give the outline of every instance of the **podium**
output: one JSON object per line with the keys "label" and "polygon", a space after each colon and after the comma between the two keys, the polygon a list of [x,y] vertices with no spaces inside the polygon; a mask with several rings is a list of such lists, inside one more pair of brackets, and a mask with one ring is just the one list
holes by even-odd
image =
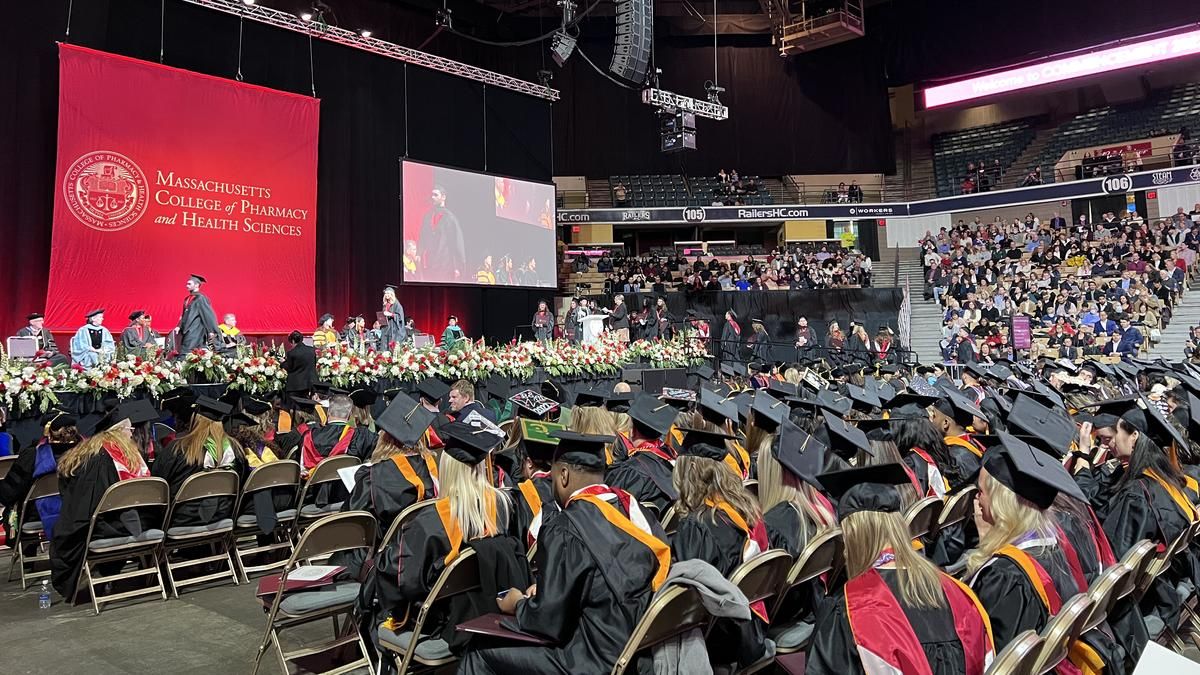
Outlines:
{"label": "podium", "polygon": [[604,330],[604,322],[607,317],[605,314],[593,314],[581,318],[582,330],[582,344],[595,344]]}

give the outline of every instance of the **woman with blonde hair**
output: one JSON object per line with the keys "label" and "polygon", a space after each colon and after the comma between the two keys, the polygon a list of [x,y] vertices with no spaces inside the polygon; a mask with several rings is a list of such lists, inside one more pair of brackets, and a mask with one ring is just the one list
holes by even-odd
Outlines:
{"label": "woman with blonde hair", "polygon": [[[190,430],[179,436],[162,450],[151,468],[151,474],[168,481],[173,499],[188,478],[197,473],[210,469],[229,468],[237,471],[240,476],[248,475],[247,458],[239,443],[226,433],[223,421],[232,414],[232,406],[210,398],[202,396],[197,398]],[[174,512],[171,527],[206,525],[232,515],[233,500],[227,497],[211,497],[179,505]]]}
{"label": "woman with blonde hair", "polygon": [[[671,541],[672,561],[697,559],[707,562],[728,578],[740,565],[771,547],[758,503],[744,487],[740,476],[723,462],[729,452],[726,442],[732,437],[725,433],[687,429],[673,473],[673,485],[679,496],[675,508],[680,517],[679,526]],[[760,659],[766,649],[765,625],[769,620],[765,605],[758,602],[751,605],[752,617],[747,621],[717,620],[707,642],[710,659],[715,664],[731,664],[735,662],[744,667]]]}
{"label": "woman with blonde hair", "polygon": [[[576,406],[572,411],[569,429],[575,432],[585,434],[616,437],[620,431],[616,414],[602,407],[594,406]],[[605,451],[606,460],[609,467],[627,457],[619,443],[614,443],[606,446]]]}
{"label": "woman with blonde hair", "polygon": [[[451,422],[438,431],[446,444],[439,462],[439,496],[432,506],[419,511],[399,529],[394,540],[385,542],[376,557],[376,591],[379,609],[392,617],[378,630],[399,633],[411,604],[424,600],[443,570],[457,559],[466,545],[475,548],[477,554],[490,556],[486,563],[495,568],[496,589],[525,588],[529,585],[528,570],[520,543],[507,534],[512,508],[508,493],[492,486],[492,452],[499,439],[491,433],[460,422]],[[469,635],[456,633],[455,625],[475,616],[462,616],[465,607],[442,607],[426,620],[427,629],[440,634],[455,651],[460,651]],[[477,603],[489,602],[496,612],[493,596],[472,598]],[[475,546],[479,541],[497,538],[485,548]]]}
{"label": "woman with blonde hair", "polygon": [[[118,406],[98,423],[94,434],[65,453],[58,460],[61,510],[53,531],[50,550],[52,582],[56,590],[65,598],[74,600],[77,582],[88,543],[87,538],[92,516],[101,498],[108,488],[123,480],[149,477],[150,473],[139,450],[132,440],[132,425]],[[106,514],[97,521],[93,538],[113,538],[142,534],[141,519],[135,511]]]}
{"label": "woman with blonde hair", "polygon": [[900,513],[901,501],[895,486],[908,484],[909,478],[901,464],[884,464],[822,474],[817,478],[838,504],[837,513],[844,537],[847,583],[819,610],[807,662],[807,672],[822,675],[854,675],[867,672],[925,672],[934,675],[983,675],[994,652],[987,615],[967,586],[939,570],[911,547],[908,530]]}

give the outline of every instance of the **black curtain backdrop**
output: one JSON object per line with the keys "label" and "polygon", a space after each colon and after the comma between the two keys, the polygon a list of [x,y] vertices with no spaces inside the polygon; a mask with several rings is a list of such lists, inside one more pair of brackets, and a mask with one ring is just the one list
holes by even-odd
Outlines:
{"label": "black curtain backdrop", "polygon": [[[318,184],[317,309],[341,318],[353,313],[373,313],[379,306],[383,285],[400,281],[401,244],[399,158],[403,156],[474,170],[484,170],[542,181],[551,179],[550,103],[317,40],[313,42],[316,90],[321,102]],[[9,335],[24,323],[24,315],[43,308],[47,278],[56,155],[58,67],[55,41],[64,38],[67,0],[49,0],[12,7],[2,26],[4,66],[0,71],[0,197],[0,238],[7,256],[0,268],[0,333]],[[399,287],[400,299],[420,329],[439,335],[449,314],[458,314],[468,335],[508,340],[516,323],[526,323],[545,291],[459,287]],[[164,64],[232,79],[237,71],[238,19],[232,16],[168,0],[164,24]],[[149,61],[159,61],[158,0],[92,0],[74,3],[70,42]],[[245,82],[311,95],[306,37],[246,21],[241,68]],[[314,264],[307,260],[264,260],[264,275],[277,265]],[[181,279],[141,279],[133,274],[130,283],[181,283]],[[96,270],[96,274],[128,274],[138,263],[131,259],[127,270]],[[157,329],[169,330],[175,317],[162,317]],[[214,308],[221,313],[221,298],[215,297]]]}

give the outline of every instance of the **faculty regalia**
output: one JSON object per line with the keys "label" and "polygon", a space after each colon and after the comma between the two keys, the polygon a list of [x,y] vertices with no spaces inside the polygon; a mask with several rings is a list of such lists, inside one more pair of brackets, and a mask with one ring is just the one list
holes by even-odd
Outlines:
{"label": "faculty regalia", "polygon": [[662,529],[653,518],[647,518],[629,494],[594,484],[573,496],[560,514],[542,528],[536,560],[539,577],[537,594],[517,604],[515,624],[522,631],[551,639],[554,646],[509,646],[472,650],[465,655],[458,672],[472,674],[488,673],[525,675],[575,673],[580,675],[609,672],[659,586],[666,579],[671,559]]}
{"label": "faculty regalia", "polygon": [[[88,324],[79,328],[71,339],[69,344],[72,362],[85,368],[91,368],[111,359],[115,352],[115,342],[110,331],[105,327]],[[101,351],[97,352],[90,351],[94,348]]]}
{"label": "faculty regalia", "polygon": [[186,354],[196,349],[204,347],[209,343],[209,335],[218,333],[218,324],[215,313],[209,300],[204,294],[197,291],[186,298],[178,325],[179,335],[178,350],[180,354]]}
{"label": "faculty regalia", "polygon": [[510,524],[512,533],[519,539],[527,549],[535,543],[542,528],[562,510],[556,500],[549,472],[535,471],[531,477],[517,484],[517,488],[511,492],[514,505],[514,517]]}
{"label": "faculty regalia", "polygon": [[[114,457],[121,458],[119,450],[114,449],[111,453],[103,450],[92,456],[70,476],[59,476],[62,507],[53,535],[50,550],[52,581],[54,587],[62,597],[73,600],[87,545],[87,536],[93,513],[107,489],[124,478],[149,475],[144,465],[118,470]],[[144,519],[135,509],[123,512],[106,514],[97,521],[92,538],[108,538],[142,534]]]}
{"label": "faculty regalia", "polygon": [[[186,480],[197,473],[216,468],[227,468],[235,471],[241,476],[247,474],[246,461],[232,444],[222,452],[220,458],[207,456],[204,465],[197,466],[187,463],[177,439],[161,450],[150,468],[151,475],[162,478],[168,482],[173,500]],[[206,525],[232,516],[235,501],[229,497],[208,497],[178,505],[173,514],[170,527]]]}
{"label": "faculty regalia", "polygon": [[671,507],[678,498],[678,494],[672,483],[674,453],[660,440],[639,439],[635,442],[629,457],[612,468],[607,477],[607,482],[610,486],[624,490],[631,494],[640,502],[648,502],[656,506],[660,517]]}
{"label": "faculty regalia", "polygon": [[158,333],[152,329],[141,325],[131,325],[124,329],[121,336],[121,340],[126,354],[145,357],[147,347],[157,346],[156,340],[160,337]]}
{"label": "faculty regalia", "polygon": [[[907,605],[902,601],[896,570],[888,568],[872,568],[852,579],[820,608],[805,671],[812,675],[856,675],[866,672],[862,661],[864,652],[881,659],[897,672],[910,673],[928,672],[932,675],[983,675],[987,666],[982,655],[993,651],[987,626],[988,617],[969,590],[947,575],[939,573],[949,608],[925,609]],[[873,664],[872,672],[884,672],[883,664]]]}

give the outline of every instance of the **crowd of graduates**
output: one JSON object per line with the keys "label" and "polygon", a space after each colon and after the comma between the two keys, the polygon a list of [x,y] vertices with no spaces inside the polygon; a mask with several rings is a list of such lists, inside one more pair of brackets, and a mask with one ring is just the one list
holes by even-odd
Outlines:
{"label": "crowd of graduates", "polygon": [[[36,507],[50,542],[54,588],[73,600],[93,511],[106,487],[131,477],[162,476],[176,492],[187,477],[214,468],[232,468],[243,477],[266,463],[292,458],[306,475],[328,457],[346,454],[362,459],[352,487],[333,482],[309,493],[308,504],[293,504],[294,493],[246,501],[236,515],[228,498],[196,502],[168,526],[199,525],[246,515],[271,523],[288,509],[370,512],[378,522],[376,553],[337,554],[345,580],[356,581],[358,625],[366,643],[394,670],[387,645],[406,644],[414,613],[448,565],[470,547],[480,559],[480,587],[465,601],[436,606],[425,623],[425,653],[457,656],[463,673],[608,673],[652,599],[672,584],[698,585],[744,609],[716,620],[700,649],[646,654],[638,666],[644,672],[721,670],[758,663],[779,653],[806,652],[809,673],[917,672],[977,674],[1023,630],[1041,631],[1061,607],[1145,539],[1164,550],[1197,521],[1200,423],[1200,372],[1186,364],[1141,361],[1068,363],[1045,360],[969,365],[956,382],[937,369],[899,365],[827,369],[815,361],[747,377],[700,367],[690,388],[651,394],[628,384],[559,382],[489,389],[486,405],[469,382],[422,381],[415,391],[340,390],[320,385],[312,396],[263,401],[233,391],[217,400],[185,387],[156,400],[116,401],[90,416],[51,410],[40,442],[24,449],[0,486],[0,505],[16,507],[36,476],[57,471],[62,495]],[[1188,549],[1142,598],[1118,604],[1097,627],[1085,633],[1058,672],[1130,672],[1148,642],[1190,633],[1187,605],[1200,582],[1200,559]],[[844,566],[798,587],[770,606],[749,600],[727,582],[739,567],[773,550],[800,557],[811,542],[832,532],[841,536]],[[921,499],[950,500],[973,489],[973,516],[926,539],[913,539],[902,514]],[[457,631],[456,625],[490,611],[511,615],[511,631],[537,636],[538,644]],[[152,525],[136,511],[101,518],[92,537],[133,537]],[[383,540],[401,511],[423,501],[429,503]]]}

